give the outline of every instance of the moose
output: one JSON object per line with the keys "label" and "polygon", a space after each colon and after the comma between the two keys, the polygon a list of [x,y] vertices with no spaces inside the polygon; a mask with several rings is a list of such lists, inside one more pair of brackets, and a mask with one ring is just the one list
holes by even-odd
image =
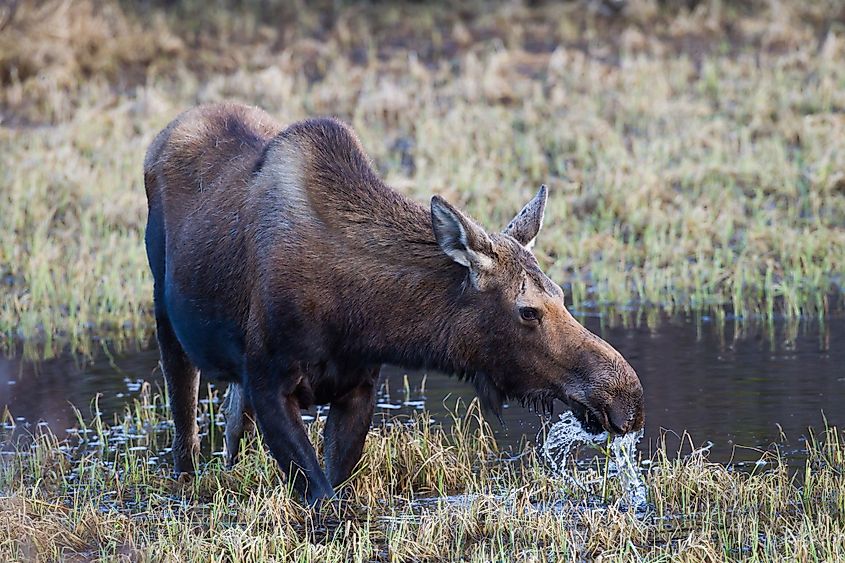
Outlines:
{"label": "moose", "polygon": [[[235,415],[250,409],[270,451],[296,489],[311,504],[335,495],[335,489],[348,479],[361,456],[374,411],[379,366],[386,364],[438,370],[471,380],[486,410],[497,414],[509,398],[547,405],[556,399],[565,402],[587,428],[623,434],[643,427],[643,390],[635,371],[616,349],[578,323],[565,307],[563,290],[543,273],[531,250],[543,222],[547,198],[545,185],[501,232],[491,232],[436,194],[425,207],[382,182],[352,129],[335,118],[313,118],[282,127],[260,108],[225,103],[195,107],[180,115],[154,138],[143,161],[148,210],[145,243],[154,282],[154,308],[161,361],[174,423],[174,471],[193,474],[200,447],[196,419],[200,373],[215,380],[237,384]],[[331,405],[325,427],[325,473],[308,438],[299,410],[314,404]],[[242,429],[236,421],[230,439]]]}

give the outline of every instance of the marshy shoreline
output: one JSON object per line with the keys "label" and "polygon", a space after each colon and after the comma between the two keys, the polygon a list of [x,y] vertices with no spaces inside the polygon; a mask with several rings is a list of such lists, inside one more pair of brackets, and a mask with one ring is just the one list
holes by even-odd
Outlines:
{"label": "marshy shoreline", "polygon": [[[288,488],[276,464],[256,437],[233,470],[224,469],[221,457],[212,457],[195,479],[174,481],[160,462],[150,459],[160,445],[149,429],[168,424],[163,397],[148,392],[128,408],[120,424],[108,425],[98,418],[81,423],[76,435],[61,441],[49,432],[39,433],[27,451],[2,458],[0,476],[0,553],[8,560],[62,560],[405,561],[476,561],[645,560],[768,560],[831,561],[845,557],[845,476],[845,435],[833,427],[807,441],[807,460],[803,471],[791,472],[776,457],[766,456],[767,469],[741,473],[709,461],[702,449],[676,457],[662,449],[642,468],[648,491],[648,510],[641,512],[626,509],[619,483],[602,457],[570,469],[581,486],[552,477],[535,449],[528,447],[517,455],[501,453],[475,402],[457,409],[449,429],[430,422],[425,412],[404,422],[371,429],[361,463],[340,497],[316,510],[306,508]],[[319,451],[321,421],[310,423],[308,432]]]}

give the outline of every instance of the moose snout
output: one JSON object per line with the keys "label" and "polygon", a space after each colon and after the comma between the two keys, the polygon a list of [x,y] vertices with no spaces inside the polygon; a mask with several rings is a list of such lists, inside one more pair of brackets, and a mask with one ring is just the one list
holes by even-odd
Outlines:
{"label": "moose snout", "polygon": [[607,343],[599,338],[591,339],[592,349],[585,352],[582,365],[590,366],[584,371],[583,387],[570,395],[573,410],[584,426],[591,431],[605,430],[613,434],[620,435],[640,430],[644,424],[643,388],[637,374],[620,353]]}
{"label": "moose snout", "polygon": [[643,426],[644,422],[642,392],[638,386],[633,389],[627,389],[609,393],[605,390],[595,390],[580,399],[571,397],[569,403],[576,416],[587,431],[596,434],[604,430],[616,435],[621,435],[640,430]]}
{"label": "moose snout", "polygon": [[629,432],[640,430],[644,424],[643,389],[637,374],[630,365],[619,355],[619,359],[616,363],[618,373],[616,385],[611,385],[609,394],[604,397],[605,401],[603,406],[598,409],[604,416],[604,428],[613,434],[625,434]]}
{"label": "moose snout", "polygon": [[644,423],[642,393],[641,388],[638,394],[636,391],[619,394],[610,401],[603,410],[605,421],[604,425],[607,430],[616,434],[625,434],[629,432],[641,430]]}

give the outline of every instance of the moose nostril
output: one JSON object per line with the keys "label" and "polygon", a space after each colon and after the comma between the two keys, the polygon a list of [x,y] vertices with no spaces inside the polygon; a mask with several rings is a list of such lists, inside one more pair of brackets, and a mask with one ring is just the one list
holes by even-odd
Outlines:
{"label": "moose nostril", "polygon": [[631,410],[626,406],[616,401],[607,406],[605,413],[607,420],[610,426],[609,430],[615,433],[624,434],[631,430],[635,417]]}

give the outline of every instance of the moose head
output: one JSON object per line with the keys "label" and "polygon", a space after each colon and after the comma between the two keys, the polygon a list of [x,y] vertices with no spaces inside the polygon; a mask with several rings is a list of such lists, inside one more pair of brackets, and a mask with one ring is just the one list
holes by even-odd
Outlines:
{"label": "moose head", "polygon": [[472,324],[482,336],[474,338],[473,379],[482,402],[498,415],[503,401],[511,397],[548,410],[554,398],[566,402],[584,426],[593,433],[602,429],[618,434],[640,429],[643,424],[643,392],[637,374],[617,350],[576,321],[565,307],[563,290],[543,272],[531,250],[542,226],[547,199],[547,188],[543,185],[537,194],[516,216],[501,233],[490,233],[438,195],[431,199],[432,226],[438,245],[453,261],[467,270],[466,292],[474,292],[470,314],[474,316]]}

